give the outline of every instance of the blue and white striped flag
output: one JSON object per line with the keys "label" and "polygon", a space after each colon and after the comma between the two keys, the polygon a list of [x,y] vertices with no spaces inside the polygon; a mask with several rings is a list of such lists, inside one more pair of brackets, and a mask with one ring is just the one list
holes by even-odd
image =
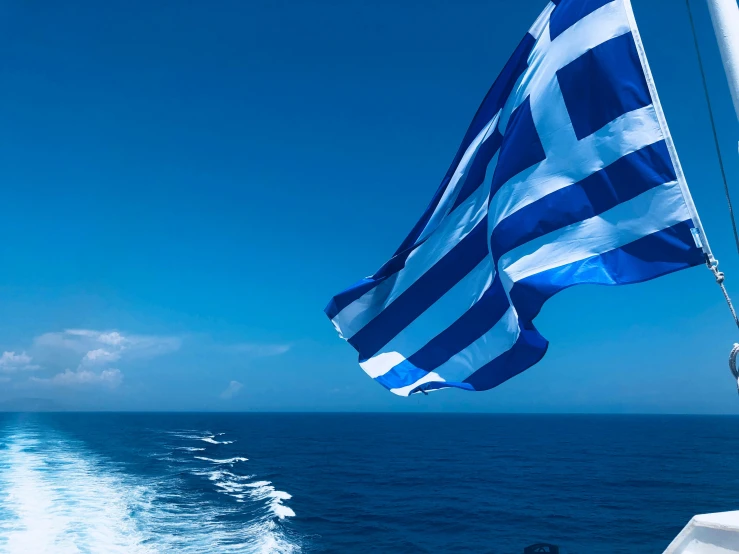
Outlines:
{"label": "blue and white striped flag", "polygon": [[360,365],[372,378],[399,396],[448,387],[477,391],[491,389],[540,361],[549,345],[532,324],[546,300],[567,287],[581,283],[622,284],[639,282],[702,263],[709,251],[662,112],[629,0],[552,0],[525,36],[483,101],[450,168],[425,213],[391,259],[378,272],[334,297],[325,310],[342,337],[359,352]]}

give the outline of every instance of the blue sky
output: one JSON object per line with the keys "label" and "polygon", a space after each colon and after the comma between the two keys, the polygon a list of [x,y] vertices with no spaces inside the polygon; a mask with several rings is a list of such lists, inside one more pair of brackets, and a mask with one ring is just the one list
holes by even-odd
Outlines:
{"label": "blue sky", "polygon": [[[699,267],[640,285],[606,288],[586,286],[565,291],[547,304],[536,325],[552,344],[543,362],[490,393],[451,391],[407,399],[394,397],[362,373],[353,350],[338,338],[322,310],[332,295],[378,268],[398,246],[437,188],[481,99],[545,2],[471,1],[408,2],[158,2],[104,2],[5,3],[1,13],[0,173],[3,183],[0,237],[0,400],[46,397],[65,407],[85,409],[700,412],[738,413],[739,403],[725,360],[738,335],[709,272]],[[634,0],[634,7],[664,107],[698,209],[729,286],[739,299],[739,259],[734,246],[686,12],[671,0]],[[693,4],[731,186],[739,203],[738,128],[704,2]]]}

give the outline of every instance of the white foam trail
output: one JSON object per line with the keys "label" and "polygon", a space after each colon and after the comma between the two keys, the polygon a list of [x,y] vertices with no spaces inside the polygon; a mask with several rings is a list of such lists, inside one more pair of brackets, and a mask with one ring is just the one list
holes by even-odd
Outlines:
{"label": "white foam trail", "polygon": [[203,441],[212,444],[220,444],[225,445],[232,444],[236,441],[218,441],[216,440],[211,436],[207,437],[203,437],[199,439]]}
{"label": "white foam trail", "polygon": [[219,464],[233,464],[239,462],[243,462],[248,461],[248,458],[242,457],[235,457],[224,459],[214,459],[206,457],[198,456],[193,457],[198,460],[207,461]]}
{"label": "white foam trail", "polygon": [[193,440],[199,440],[211,444],[220,444],[227,445],[236,442],[235,440],[221,441],[215,440],[215,436],[222,436],[226,434],[222,432],[214,434],[210,433],[203,434],[194,430],[181,432],[180,430],[167,433],[178,438]]}
{"label": "white foam trail", "polygon": [[214,436],[209,433],[204,434],[196,430],[186,430],[184,431],[171,431],[165,432],[168,434],[178,438],[187,439],[198,440],[205,436]]}
{"label": "white foam trail", "polygon": [[157,552],[145,544],[136,522],[131,516],[131,502],[141,502],[144,490],[123,486],[115,477],[97,472],[93,465],[73,452],[55,451],[51,456],[35,437],[11,436],[6,450],[1,451],[0,459],[2,491],[1,501],[8,516],[0,522],[0,550],[9,553],[50,552],[62,554],[79,552],[142,553]]}
{"label": "white foam trail", "polygon": [[[288,539],[274,517],[276,511],[268,506],[269,514],[256,511],[250,521],[237,521],[223,516],[234,513],[231,507],[211,503],[177,485],[177,476],[167,475],[156,479],[122,473],[120,467],[86,449],[82,444],[46,431],[41,432],[22,426],[4,437],[4,445],[0,444],[0,552],[9,554],[32,553],[72,554],[85,553],[142,554],[175,552],[185,554],[217,552],[227,554],[296,554],[301,546]],[[235,475],[220,464],[206,474],[219,491],[246,499],[251,497],[248,481],[253,477]]]}
{"label": "white foam trail", "polygon": [[195,475],[208,477],[212,481],[216,481],[221,479],[226,478],[232,479],[238,481],[248,480],[252,478],[252,475],[248,475],[242,476],[236,475],[226,470],[218,469],[211,471],[193,471],[192,473]]}

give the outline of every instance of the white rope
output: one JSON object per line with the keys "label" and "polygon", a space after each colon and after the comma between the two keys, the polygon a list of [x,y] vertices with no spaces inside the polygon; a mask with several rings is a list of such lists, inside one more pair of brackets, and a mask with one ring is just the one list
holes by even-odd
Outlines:
{"label": "white rope", "polygon": [[739,320],[738,318],[732,302],[725,287],[724,282],[725,278],[724,273],[718,270],[718,261],[713,257],[709,263],[708,261],[708,266],[714,274],[717,283],[720,287],[724,296],[733,318],[738,328],[739,326]]}
{"label": "white rope", "polygon": [[[713,273],[717,283],[720,287],[731,313],[735,323],[739,328],[739,321],[735,309],[724,284],[725,278],[724,273],[718,270],[718,260],[712,257],[707,259],[707,264],[709,268]],[[735,343],[730,353],[729,360],[729,367],[733,376],[737,381],[737,390],[739,394],[739,370],[737,367],[737,357],[739,354],[739,344]]]}

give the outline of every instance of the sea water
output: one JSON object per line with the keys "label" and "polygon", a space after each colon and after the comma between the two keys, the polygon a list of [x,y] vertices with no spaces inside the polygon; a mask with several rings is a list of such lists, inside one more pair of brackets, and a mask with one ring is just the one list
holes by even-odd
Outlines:
{"label": "sea water", "polygon": [[675,416],[324,414],[0,414],[0,553],[155,553],[455,552],[517,554],[534,542],[552,542],[571,554],[660,553],[694,513],[739,509],[739,418]]}

